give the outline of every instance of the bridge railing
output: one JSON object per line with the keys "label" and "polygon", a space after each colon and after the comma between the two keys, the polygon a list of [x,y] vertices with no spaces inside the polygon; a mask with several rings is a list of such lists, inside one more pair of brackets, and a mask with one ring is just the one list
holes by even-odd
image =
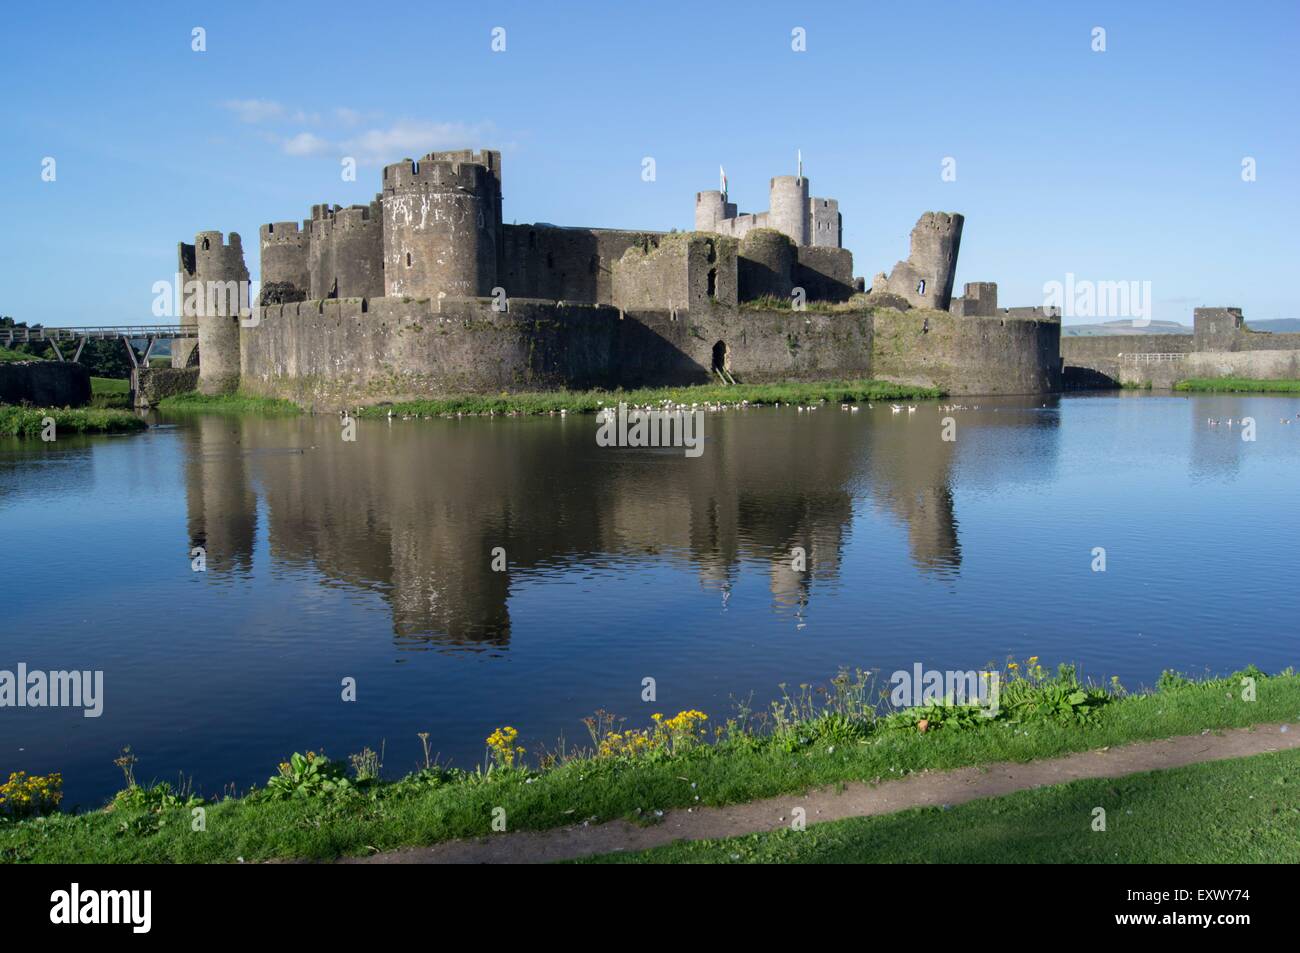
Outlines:
{"label": "bridge railing", "polygon": [[1184,358],[1187,354],[1174,352],[1170,353],[1121,353],[1117,356],[1123,361],[1137,363],[1160,363],[1177,361]]}
{"label": "bridge railing", "polygon": [[76,341],[84,339],[101,340],[122,338],[135,339],[164,339],[197,336],[196,329],[173,325],[128,325],[105,327],[0,327],[0,343],[6,344],[53,341]]}

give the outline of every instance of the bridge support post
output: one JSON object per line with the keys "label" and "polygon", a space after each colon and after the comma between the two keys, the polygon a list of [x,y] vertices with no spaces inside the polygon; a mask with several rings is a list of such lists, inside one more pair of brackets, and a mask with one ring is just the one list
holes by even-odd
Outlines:
{"label": "bridge support post", "polygon": [[134,407],[139,389],[139,374],[140,364],[129,337],[123,334],[122,339],[132,365],[130,375],[128,401],[129,405]]}

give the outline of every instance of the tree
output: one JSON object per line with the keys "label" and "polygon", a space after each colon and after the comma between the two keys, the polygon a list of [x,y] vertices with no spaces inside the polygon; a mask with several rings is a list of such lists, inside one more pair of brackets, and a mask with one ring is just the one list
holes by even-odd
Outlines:
{"label": "tree", "polygon": [[[104,340],[87,339],[78,362],[86,366],[92,376],[110,378],[129,378],[132,366],[121,340],[115,338]],[[49,341],[14,342],[11,348],[15,352],[46,360],[57,360],[58,356]],[[0,328],[28,328],[27,322],[20,322],[9,316],[0,316]],[[65,359],[70,359],[76,348],[76,342],[61,342],[60,347]],[[41,324],[30,325],[32,330],[40,330]]]}

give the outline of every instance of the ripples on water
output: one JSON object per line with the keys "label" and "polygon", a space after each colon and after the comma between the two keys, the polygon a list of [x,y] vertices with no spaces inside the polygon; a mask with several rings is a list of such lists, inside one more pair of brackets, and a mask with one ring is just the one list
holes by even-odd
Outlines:
{"label": "ripples on water", "polygon": [[[421,757],[417,731],[461,767],[477,763],[491,728],[513,723],[528,746],[586,740],[579,718],[601,707],[644,721],[653,712],[699,707],[721,720],[750,692],[761,707],[780,683],[823,682],[839,667],[968,669],[1012,655],[1079,662],[1087,675],[1150,685],[1164,668],[1221,673],[1253,662],[1270,671],[1296,663],[1297,586],[1294,570],[1300,448],[1300,402],[1292,398],[1121,394],[1029,400],[965,399],[981,409],[956,412],[957,441],[944,443],[936,404],[909,414],[759,408],[708,416],[705,454],[597,448],[594,417],[359,423],[357,443],[343,443],[336,419],[186,419],[135,436],[0,444],[0,561],[7,587],[0,668],[103,669],[106,712],[96,720],[68,710],[3,710],[2,770],[64,771],[69,800],[92,806],[121,785],[110,759],[127,743],[138,753],[141,780],[191,775],[203,791],[263,782],[288,751],[323,747],[335,758],[386,741],[388,774],[406,772]],[[1256,417],[1254,444],[1206,418]],[[207,573],[190,572],[190,547],[206,547]],[[657,679],[658,702],[639,701],[644,677]],[[341,679],[357,679],[358,701],[341,702]],[[792,547],[807,551],[808,573],[791,571]],[[1108,572],[1091,572],[1093,547],[1106,548]],[[505,548],[508,571],[491,571],[492,548]]]}

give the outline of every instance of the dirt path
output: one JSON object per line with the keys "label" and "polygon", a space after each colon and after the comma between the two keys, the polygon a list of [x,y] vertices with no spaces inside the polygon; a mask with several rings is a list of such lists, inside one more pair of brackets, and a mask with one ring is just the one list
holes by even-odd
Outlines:
{"label": "dirt path", "polygon": [[343,863],[542,863],[622,850],[638,851],[682,840],[714,839],[775,830],[789,825],[792,808],[803,807],[809,824],[860,816],[879,815],[916,807],[949,805],[1082,779],[1113,778],[1143,772],[1283,750],[1300,748],[1300,728],[1275,724],[1160,740],[1074,754],[1055,759],[1024,763],[1000,763],[941,772],[928,772],[874,785],[859,782],[847,783],[839,793],[825,789],[723,807],[707,807],[666,811],[661,823],[644,827],[621,820],[590,826],[575,826],[536,832],[517,832],[380,853],[366,858],[344,858]]}

